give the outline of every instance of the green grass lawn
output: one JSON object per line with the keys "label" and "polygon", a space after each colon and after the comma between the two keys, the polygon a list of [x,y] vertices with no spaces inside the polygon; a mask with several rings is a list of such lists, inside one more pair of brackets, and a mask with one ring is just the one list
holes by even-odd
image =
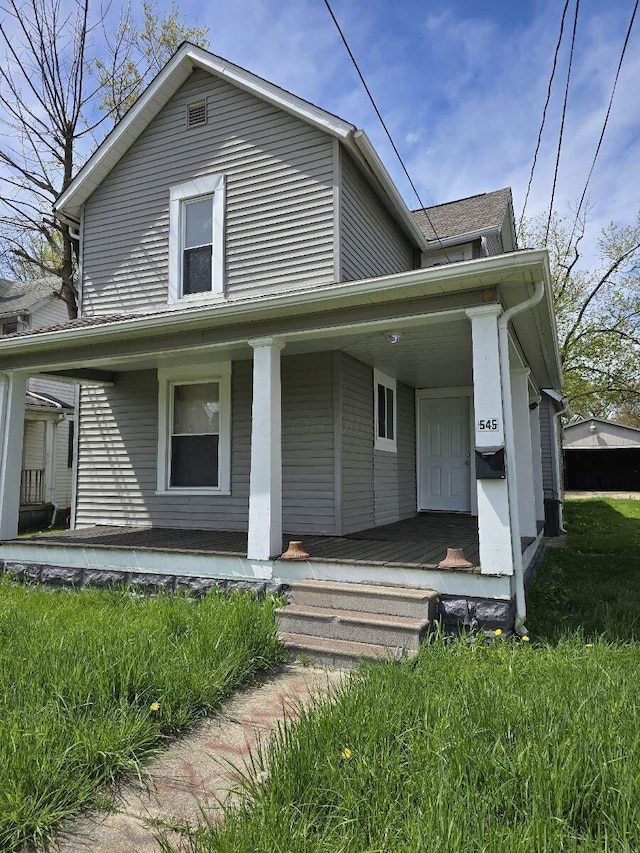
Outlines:
{"label": "green grass lawn", "polygon": [[59,822],[83,806],[92,805],[102,785],[124,772],[136,770],[139,762],[172,734],[212,710],[240,683],[258,669],[271,667],[279,658],[272,601],[258,602],[246,593],[225,597],[211,594],[200,600],[177,596],[139,597],[123,591],[52,591],[15,585],[0,580],[0,851],[18,850],[25,843],[41,843]]}
{"label": "green grass lawn", "polygon": [[435,637],[414,662],[362,667],[332,703],[322,702],[282,729],[256,763],[256,773],[270,767],[267,782],[248,781],[240,807],[228,813],[224,825],[194,828],[189,838],[193,853],[418,853],[565,853],[637,853],[640,847],[640,648],[637,644],[640,603],[640,561],[636,555],[640,523],[640,501],[581,501],[568,505],[569,544],[566,551],[549,551],[532,592],[530,615],[531,642]]}

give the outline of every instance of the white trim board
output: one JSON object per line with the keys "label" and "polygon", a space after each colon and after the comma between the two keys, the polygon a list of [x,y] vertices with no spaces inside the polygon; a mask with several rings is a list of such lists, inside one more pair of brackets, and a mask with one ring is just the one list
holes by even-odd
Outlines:
{"label": "white trim board", "polygon": [[51,545],[14,540],[0,544],[0,560],[96,570],[111,570],[238,580],[271,580],[284,583],[302,579],[397,584],[419,589],[433,589],[441,594],[510,600],[510,576],[483,575],[465,572],[377,566],[362,564],[336,563],[313,559],[303,561],[251,560],[245,557],[213,554],[200,554],[146,549]]}

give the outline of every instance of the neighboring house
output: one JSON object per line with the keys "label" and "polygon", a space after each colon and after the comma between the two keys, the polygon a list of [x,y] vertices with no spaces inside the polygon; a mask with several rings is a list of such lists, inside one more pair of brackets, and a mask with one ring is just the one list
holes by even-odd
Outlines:
{"label": "neighboring house", "polygon": [[640,491],[640,429],[599,418],[588,418],[567,425],[564,429],[565,485],[568,490],[587,491]]}
{"label": "neighboring house", "polygon": [[[409,211],[363,131],[217,56],[185,44],[85,165],[56,204],[56,215],[79,234],[81,318],[56,329],[24,332],[0,343],[3,381],[0,489],[0,559],[83,569],[290,583],[300,578],[436,589],[442,614],[459,622],[511,623],[525,619],[524,582],[541,549],[544,506],[539,406],[542,390],[561,387],[547,252],[516,250],[509,190],[416,212]],[[72,531],[65,536],[15,542],[15,520],[9,507],[19,479],[11,451],[20,445],[24,375],[44,373],[81,384]],[[456,211],[470,216],[443,236],[429,233],[428,222]],[[278,558],[290,537],[302,539],[310,557],[291,562]],[[440,565],[452,546],[465,548],[467,567]]]}
{"label": "neighboring house", "polygon": [[[20,513],[20,527],[25,529],[47,526],[55,520],[62,523],[69,517],[71,502],[72,468],[72,452],[75,392],[73,386],[41,378],[29,378],[26,389],[24,428],[19,499]],[[54,276],[25,282],[0,279],[0,333],[4,336],[51,326],[69,321],[66,306],[58,296],[60,282]]]}

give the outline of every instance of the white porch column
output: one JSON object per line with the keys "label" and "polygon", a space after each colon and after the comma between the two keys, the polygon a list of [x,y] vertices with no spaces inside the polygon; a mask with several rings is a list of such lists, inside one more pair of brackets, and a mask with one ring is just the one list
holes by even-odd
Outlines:
{"label": "white porch column", "polygon": [[268,337],[249,340],[249,345],[254,348],[250,488],[249,504],[248,559],[265,560],[282,553],[282,479],[280,354],[285,344]]}
{"label": "white porch column", "polygon": [[530,421],[532,452],[535,506],[535,511],[536,519],[539,523],[544,521],[544,496],[542,466],[541,432],[540,425],[540,408],[538,402],[534,409],[530,410]]}
{"label": "white porch column", "polygon": [[18,526],[24,428],[26,379],[24,375],[9,373],[0,375],[0,541],[15,538],[18,532]]}
{"label": "white porch column", "polygon": [[517,476],[518,504],[521,537],[535,537],[537,533],[531,428],[529,405],[529,379],[530,371],[526,368],[511,369],[511,389]]}
{"label": "white porch column", "polygon": [[[478,449],[505,445],[499,351],[498,318],[502,310],[500,305],[491,304],[466,310],[471,323],[472,332],[474,400],[475,445]],[[477,479],[477,486],[480,564],[482,573],[499,574],[514,574],[509,508],[508,483],[506,479]]]}

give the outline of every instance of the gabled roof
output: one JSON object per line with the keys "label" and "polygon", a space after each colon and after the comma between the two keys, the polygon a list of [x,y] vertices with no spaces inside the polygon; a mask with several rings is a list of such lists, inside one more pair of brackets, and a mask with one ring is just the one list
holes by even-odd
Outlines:
{"label": "gabled roof", "polygon": [[640,427],[636,427],[628,424],[624,424],[613,420],[594,417],[590,417],[588,418],[582,418],[564,426],[565,433],[573,428],[581,426],[586,423],[594,422],[616,427],[626,430],[630,430],[638,433],[640,439]]}
{"label": "gabled roof", "polygon": [[37,303],[54,295],[60,288],[61,283],[59,279],[53,276],[29,281],[12,281],[0,278],[0,318],[11,316],[27,312]]}
{"label": "gabled roof", "polygon": [[34,410],[52,411],[56,412],[65,411],[73,411],[73,406],[49,394],[27,390],[26,393],[26,404],[29,409]]}
{"label": "gabled roof", "polygon": [[434,241],[481,231],[501,228],[512,200],[511,188],[507,187],[502,189],[412,211],[412,215],[427,240]]}
{"label": "gabled roof", "polygon": [[126,152],[187,79],[195,68],[199,68],[238,87],[287,112],[340,140],[360,164],[398,222],[421,248],[426,248],[426,242],[403,199],[364,132],[348,122],[230,62],[190,43],[184,42],[139,98],[80,170],[68,188],[59,196],[54,205],[55,214],[70,225],[78,226],[82,206]]}

